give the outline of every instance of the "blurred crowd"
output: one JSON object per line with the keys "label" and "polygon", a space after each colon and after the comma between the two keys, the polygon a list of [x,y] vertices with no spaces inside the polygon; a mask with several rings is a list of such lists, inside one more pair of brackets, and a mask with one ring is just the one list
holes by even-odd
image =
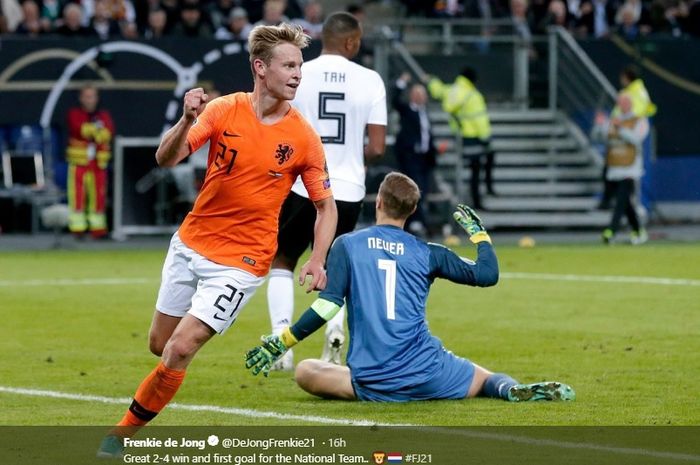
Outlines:
{"label": "blurred crowd", "polygon": [[209,38],[228,40],[246,40],[253,27],[259,24],[273,25],[285,22],[299,23],[312,38],[320,36],[323,20],[322,2],[315,0],[0,0],[0,33],[32,37],[51,35],[62,37],[96,37],[104,40],[118,38],[134,39],[139,38],[151,39],[170,36]]}
{"label": "blurred crowd", "polygon": [[[66,37],[98,37],[103,40],[117,38],[157,38],[167,36],[214,38],[225,40],[246,40],[251,29],[258,24],[277,24],[284,21],[300,24],[311,37],[318,38],[324,18],[323,0],[0,0],[0,33],[36,37],[50,34]],[[509,18],[532,34],[543,34],[550,25],[563,26],[578,37],[603,38],[615,33],[632,40],[649,34],[663,34],[675,37],[690,36],[700,37],[700,0],[363,0],[358,5],[348,7],[349,11],[362,11],[362,3],[381,1],[411,16],[447,18]]]}
{"label": "blurred crowd", "polygon": [[523,23],[534,34],[544,34],[549,26],[554,25],[564,27],[578,37],[604,38],[614,33],[629,39],[634,39],[650,34],[678,37],[687,36],[700,37],[700,0],[435,0],[400,0],[409,16],[422,16],[442,18],[460,17],[473,18],[513,18],[514,22]]}

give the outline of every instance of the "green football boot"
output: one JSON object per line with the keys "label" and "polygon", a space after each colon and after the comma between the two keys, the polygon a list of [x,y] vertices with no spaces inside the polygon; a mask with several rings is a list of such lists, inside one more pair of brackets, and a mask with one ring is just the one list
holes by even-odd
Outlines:
{"label": "green football boot", "polygon": [[615,237],[615,233],[609,228],[606,228],[603,232],[601,236],[602,240],[604,244],[608,245],[614,242]]}
{"label": "green football boot", "polygon": [[546,401],[571,401],[575,400],[575,392],[571,386],[557,382],[548,381],[546,382],[527,384],[518,384],[510,388],[508,394],[508,400],[512,402],[548,400]]}
{"label": "green football boot", "polygon": [[115,435],[106,435],[103,439],[97,452],[97,458],[122,459],[124,454],[124,446],[121,438]]}

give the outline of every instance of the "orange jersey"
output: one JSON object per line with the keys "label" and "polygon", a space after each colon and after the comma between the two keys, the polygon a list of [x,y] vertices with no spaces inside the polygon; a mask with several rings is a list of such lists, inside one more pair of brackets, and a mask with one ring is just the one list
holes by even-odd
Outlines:
{"label": "orange jersey", "polygon": [[272,125],[261,124],[254,112],[249,93],[235,93],[212,100],[188,132],[187,139],[191,154],[210,139],[207,171],[201,191],[192,210],[187,216],[179,230],[180,239],[188,246],[213,262],[245,270],[257,276],[265,276],[277,249],[278,222],[281,207],[298,175],[302,178],[312,200],[317,201],[332,196],[323,148],[319,137],[310,124],[293,108],[278,122]]}

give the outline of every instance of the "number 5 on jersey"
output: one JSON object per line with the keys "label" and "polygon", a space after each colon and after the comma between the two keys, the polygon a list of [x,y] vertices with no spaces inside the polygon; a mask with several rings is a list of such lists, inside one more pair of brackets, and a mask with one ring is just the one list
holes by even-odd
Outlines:
{"label": "number 5 on jersey", "polygon": [[319,92],[319,103],[318,120],[335,120],[338,124],[338,129],[336,135],[332,136],[322,136],[320,141],[324,144],[345,144],[345,113],[327,111],[327,102],[330,100],[345,100],[345,93],[331,92]]}

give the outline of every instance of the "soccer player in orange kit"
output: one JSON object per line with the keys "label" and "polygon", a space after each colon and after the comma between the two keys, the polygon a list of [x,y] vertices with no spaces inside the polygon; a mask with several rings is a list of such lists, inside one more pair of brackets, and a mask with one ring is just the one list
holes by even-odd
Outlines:
{"label": "soccer player in orange kit", "polygon": [[183,116],[163,137],[155,156],[160,166],[173,166],[210,140],[207,174],[201,191],[192,210],[172,239],[163,269],[161,285],[149,337],[151,352],[162,357],[160,363],[141,383],[127,412],[112,433],[105,437],[98,451],[99,457],[120,457],[123,453],[123,438],[132,435],[161,411],[175,395],[195,354],[216,333],[223,333],[232,325],[240,311],[264,280],[276,251],[279,213],[295,179],[300,175],[317,209],[315,228],[316,243],[310,259],[300,270],[300,284],[310,275],[311,281],[307,291],[325,288],[324,262],[336,228],[337,215],[320,138],[306,120],[290,104],[301,79],[302,49],[308,45],[308,38],[299,26],[256,26],[249,38],[250,60],[254,78],[253,93],[234,93],[210,101],[201,87],[185,93]]}

